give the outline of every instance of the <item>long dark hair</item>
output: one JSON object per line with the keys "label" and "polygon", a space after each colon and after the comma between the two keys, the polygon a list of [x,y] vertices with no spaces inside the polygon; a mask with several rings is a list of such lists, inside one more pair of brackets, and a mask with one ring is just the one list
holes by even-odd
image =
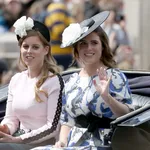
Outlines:
{"label": "long dark hair", "polygon": [[[113,54],[109,46],[109,42],[108,37],[104,30],[99,26],[98,28],[93,31],[93,32],[97,33],[101,41],[102,45],[102,50],[103,48],[102,53],[102,55],[100,59],[100,60],[103,64],[109,68],[113,68],[116,67],[116,63],[113,57]],[[74,59],[73,62],[74,64],[75,60],[78,60],[79,56],[77,48],[77,44],[76,42],[73,46],[73,55]]]}

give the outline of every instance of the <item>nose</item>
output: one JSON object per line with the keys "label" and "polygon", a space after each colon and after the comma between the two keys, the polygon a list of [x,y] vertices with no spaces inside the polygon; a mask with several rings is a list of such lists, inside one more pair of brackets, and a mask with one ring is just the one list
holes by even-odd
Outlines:
{"label": "nose", "polygon": [[87,49],[90,50],[92,49],[92,46],[89,42],[87,45]]}
{"label": "nose", "polygon": [[27,50],[28,53],[31,53],[32,51],[30,46]]}

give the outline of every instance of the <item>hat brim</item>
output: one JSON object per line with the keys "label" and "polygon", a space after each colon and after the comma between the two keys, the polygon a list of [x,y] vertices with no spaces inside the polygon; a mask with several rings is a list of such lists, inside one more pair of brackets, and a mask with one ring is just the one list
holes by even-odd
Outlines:
{"label": "hat brim", "polygon": [[93,22],[93,24],[89,27],[87,31],[85,32],[78,38],[73,42],[69,44],[64,46],[62,43],[60,47],[63,48],[68,47],[75,44],[76,43],[88,35],[101,25],[108,17],[110,13],[109,11],[104,11],[100,13],[98,13],[98,14],[94,16],[89,19],[87,19],[81,22],[80,24],[81,28],[86,27],[88,27],[92,20]]}

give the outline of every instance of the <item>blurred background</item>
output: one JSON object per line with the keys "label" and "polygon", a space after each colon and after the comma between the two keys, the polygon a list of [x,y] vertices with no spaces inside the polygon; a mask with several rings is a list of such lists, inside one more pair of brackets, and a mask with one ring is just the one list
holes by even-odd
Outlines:
{"label": "blurred background", "polygon": [[17,44],[17,40],[14,31],[13,25],[15,21],[23,15],[28,16],[34,19],[42,22],[48,26],[51,36],[52,54],[56,60],[58,64],[62,69],[62,71],[74,68],[79,68],[78,64],[74,64],[70,66],[72,62],[72,52],[70,47],[65,49],[60,49],[61,39],[61,35],[64,29],[71,23],[75,22],[79,22],[92,16],[104,10],[109,10],[110,14],[109,18],[102,24],[102,28],[104,29],[107,34],[109,39],[109,43],[115,58],[118,66],[120,69],[135,70],[141,70],[150,71],[150,61],[149,63],[150,55],[150,22],[149,18],[150,14],[150,1],[148,0],[93,0],[0,0],[0,84],[2,85],[8,83],[12,75],[17,72],[21,70],[20,66],[18,64],[19,52],[19,48]]}

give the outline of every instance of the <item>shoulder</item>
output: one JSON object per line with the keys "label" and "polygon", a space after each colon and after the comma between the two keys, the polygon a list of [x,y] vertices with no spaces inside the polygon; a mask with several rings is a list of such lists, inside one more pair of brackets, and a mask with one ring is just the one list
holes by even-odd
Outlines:
{"label": "shoulder", "polygon": [[108,71],[107,72],[108,76],[112,76],[112,80],[118,80],[119,81],[120,80],[124,82],[128,80],[127,79],[125,75],[120,69],[116,68],[110,68],[106,70]]}
{"label": "shoulder", "polygon": [[[11,79],[11,82],[16,81],[21,78],[23,79],[26,75],[27,71],[21,71],[23,72],[19,72],[13,75]],[[20,82],[20,81],[19,80],[19,82]]]}
{"label": "shoulder", "polygon": [[78,77],[79,79],[79,74],[77,73],[73,73],[72,76],[71,74],[69,78],[66,82],[66,84],[71,84],[71,83],[76,81],[77,79]]}
{"label": "shoulder", "polygon": [[108,73],[109,75],[107,76],[111,76],[111,81],[110,85],[111,87],[115,87],[115,89],[120,89],[127,86],[128,85],[128,81],[124,73],[118,69],[114,68],[116,69],[108,69]]}
{"label": "shoulder", "polygon": [[69,89],[75,84],[79,77],[78,73],[73,73],[65,83],[65,90]]}
{"label": "shoulder", "polygon": [[60,79],[61,77],[62,79],[61,75],[54,74],[50,72],[49,71],[49,75],[46,81],[47,82],[52,84],[56,83],[55,84],[59,83]]}
{"label": "shoulder", "polygon": [[19,84],[17,83],[21,84],[24,80],[26,76],[26,71],[22,71],[22,72],[17,73],[12,76],[9,84],[9,87],[12,87],[13,85],[13,87],[17,85]]}
{"label": "shoulder", "polygon": [[61,75],[55,75],[50,72],[49,71],[49,75],[45,82],[44,82],[42,86],[43,88],[47,88],[51,91],[52,90],[58,90],[63,87],[64,83],[63,79],[62,79]]}
{"label": "shoulder", "polygon": [[120,69],[116,68],[108,68],[107,71],[108,74],[114,76],[125,76],[125,75]]}

